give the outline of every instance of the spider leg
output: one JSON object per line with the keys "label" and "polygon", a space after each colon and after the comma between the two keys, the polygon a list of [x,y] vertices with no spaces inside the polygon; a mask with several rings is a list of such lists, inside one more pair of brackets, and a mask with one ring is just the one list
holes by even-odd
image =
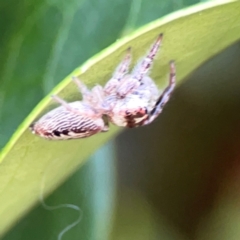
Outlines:
{"label": "spider leg", "polygon": [[51,95],[51,98],[56,102],[60,104],[65,107],[68,111],[73,111],[73,110],[68,103],[61,98],[56,95]]}
{"label": "spider leg", "polygon": [[99,85],[96,85],[96,86],[92,88],[92,95],[93,97],[91,103],[95,110],[102,113],[102,115],[107,114],[107,113],[110,109],[108,104],[106,104],[105,97],[104,92],[105,94],[103,87]]}
{"label": "spider leg", "polygon": [[101,85],[97,85],[93,87],[91,91],[93,96],[95,96],[97,102],[99,103],[103,101],[104,96],[103,91],[103,87]]}
{"label": "spider leg", "polygon": [[130,63],[131,63],[131,47],[129,47],[126,52],[126,54],[124,58],[120,64],[118,66],[116,70],[113,75],[113,78],[118,80],[119,82],[123,77],[127,72],[128,72]]}
{"label": "spider leg", "polygon": [[117,89],[117,95],[121,98],[123,98],[135,90],[143,83],[143,79],[147,74],[152,65],[154,59],[158,51],[162,41],[163,35],[164,34],[160,34],[154,44],[153,44],[146,57],[143,58],[137,65],[134,69],[131,75],[131,77],[126,77],[122,80]]}
{"label": "spider leg", "polygon": [[112,77],[106,84],[104,88],[104,92],[108,94],[113,92],[115,90],[119,83],[128,72],[130,63],[131,63],[131,48],[129,47],[126,52],[126,54],[124,58],[120,64],[119,64],[114,73]]}
{"label": "spider leg", "polygon": [[83,99],[84,102],[87,103],[92,106],[99,105],[103,102],[103,87],[99,85],[97,85],[94,87],[93,87],[91,91],[89,90],[85,84],[76,77],[72,77],[73,82],[77,85],[82,95]]}
{"label": "spider leg", "polygon": [[152,46],[147,54],[137,65],[134,69],[132,75],[133,78],[140,82],[143,78],[145,74],[146,75],[150,69],[152,65],[154,59],[160,47],[162,40],[163,36],[162,32],[158,37],[154,44]]}
{"label": "spider leg", "polygon": [[73,75],[72,80],[77,86],[82,95],[83,99],[84,100],[88,100],[91,94],[90,90],[87,87],[78,77],[74,76]]}
{"label": "spider leg", "polygon": [[176,80],[176,72],[175,65],[174,61],[170,61],[170,68],[169,83],[161,95],[158,99],[154,107],[149,114],[149,116],[147,120],[144,124],[148,124],[155,120],[162,111],[165,105],[168,101],[174,89]]}

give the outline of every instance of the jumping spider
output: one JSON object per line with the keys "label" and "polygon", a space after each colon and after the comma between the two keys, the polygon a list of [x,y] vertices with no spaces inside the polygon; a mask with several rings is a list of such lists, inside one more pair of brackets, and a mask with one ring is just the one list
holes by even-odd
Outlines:
{"label": "jumping spider", "polygon": [[72,139],[88,137],[97,133],[108,131],[108,123],[110,122],[118,126],[131,128],[146,125],[152,122],[161,113],[163,108],[168,101],[175,86],[175,65],[173,61],[170,61],[170,74],[168,86],[161,93],[154,82],[148,75],[150,69],[162,42],[163,34],[160,34],[155,42],[152,46],[147,54],[134,68],[131,74],[128,73],[129,67],[131,60],[131,48],[128,49],[125,57],[119,65],[111,78],[104,87],[97,85],[90,90],[77,78],[73,76],[73,80],[78,87],[82,95],[82,101],[78,101],[70,103],[65,102],[64,100],[55,95],[51,97],[62,106],[54,109],[46,114],[30,126],[33,133],[45,138],[56,140]]}

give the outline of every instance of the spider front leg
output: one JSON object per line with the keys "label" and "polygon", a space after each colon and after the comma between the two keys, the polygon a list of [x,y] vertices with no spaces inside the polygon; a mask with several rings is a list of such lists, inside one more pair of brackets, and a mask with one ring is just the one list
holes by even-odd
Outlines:
{"label": "spider front leg", "polygon": [[165,89],[161,95],[158,99],[154,107],[149,114],[149,116],[147,120],[144,124],[148,124],[155,120],[162,111],[165,105],[168,101],[175,87],[176,79],[176,70],[174,61],[170,61],[170,71],[169,80],[169,84]]}
{"label": "spider front leg", "polygon": [[127,50],[126,54],[124,58],[120,64],[119,64],[114,73],[112,77],[106,84],[104,88],[104,92],[107,94],[110,94],[114,92],[116,88],[119,84],[119,83],[128,72],[130,63],[131,63],[131,49],[130,46]]}
{"label": "spider front leg", "polygon": [[153,44],[148,53],[137,65],[134,69],[132,75],[133,78],[140,82],[143,78],[149,71],[151,67],[155,57],[157,53],[158,52],[162,42],[163,35],[161,32],[158,37],[155,43]]}
{"label": "spider front leg", "polygon": [[124,78],[119,85],[116,92],[119,97],[119,98],[123,98],[129,94],[134,91],[140,86],[143,81],[144,77],[146,76],[150,69],[153,63],[153,61],[160,47],[162,41],[163,35],[164,34],[160,34],[155,42],[150,49],[146,57],[143,58],[137,65],[133,70],[133,71],[130,76],[125,76]]}
{"label": "spider front leg", "polygon": [[89,101],[91,98],[91,92],[87,87],[78,77],[74,76],[73,75],[72,80],[77,86],[79,90],[82,95],[83,100],[86,101],[84,100]]}
{"label": "spider front leg", "polygon": [[[101,104],[103,101],[104,95],[103,91],[103,87],[99,85],[97,85],[91,89],[91,92],[87,87],[80,79],[76,77],[72,77],[73,82],[78,86],[80,92],[81,92],[83,100],[83,102],[87,103],[93,107],[97,107],[97,105],[101,105]],[[60,102],[59,99],[58,102]]]}
{"label": "spider front leg", "polygon": [[116,70],[115,73],[114,73],[112,78],[117,80],[120,81],[126,73],[128,73],[130,62],[131,64],[131,48],[129,47],[126,52],[126,54],[123,60],[119,65]]}

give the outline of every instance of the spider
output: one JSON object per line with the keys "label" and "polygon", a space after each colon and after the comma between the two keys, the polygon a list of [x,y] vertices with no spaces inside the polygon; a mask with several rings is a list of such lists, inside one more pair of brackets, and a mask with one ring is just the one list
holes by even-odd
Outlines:
{"label": "spider", "polygon": [[136,65],[131,73],[128,73],[131,60],[131,48],[128,48],[125,57],[116,69],[111,79],[107,82],[105,86],[97,85],[89,90],[85,84],[76,77],[73,77],[73,81],[78,87],[82,95],[82,101],[76,101],[69,104],[54,94],[52,98],[62,106],[54,109],[46,114],[30,126],[33,133],[45,138],[55,140],[74,139],[88,137],[97,133],[108,131],[110,122],[118,126],[132,128],[149,124],[156,119],[163,109],[175,87],[175,66],[174,61],[170,61],[170,73],[168,86],[161,93],[154,82],[148,75],[150,69],[162,42],[163,34],[160,34],[145,57]]}

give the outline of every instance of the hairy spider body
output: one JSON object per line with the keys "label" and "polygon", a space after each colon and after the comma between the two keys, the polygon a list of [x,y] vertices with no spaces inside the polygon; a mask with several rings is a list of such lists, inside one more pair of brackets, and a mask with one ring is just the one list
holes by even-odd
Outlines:
{"label": "hairy spider body", "polygon": [[[114,101],[110,100],[115,103],[110,112],[108,113],[109,121],[118,126],[128,127],[131,128],[141,126],[145,123],[148,118],[148,114],[155,106],[157,99],[160,94],[160,92],[154,83],[149,77],[145,76],[140,86],[134,88],[131,93],[126,94],[126,96],[121,95],[117,93],[115,97]],[[107,101],[108,97],[104,100]]]}
{"label": "hairy spider body", "polygon": [[90,90],[80,80],[75,77],[73,79],[82,94],[82,101],[68,103],[57,96],[51,96],[54,100],[62,105],[46,114],[35,123],[30,126],[33,133],[45,138],[57,140],[72,139],[88,137],[97,133],[108,131],[108,121],[118,126],[132,128],[149,124],[161,113],[163,108],[169,99],[175,87],[175,65],[173,61],[170,62],[170,74],[168,86],[161,92],[153,81],[148,75],[154,59],[160,47],[163,35],[161,33],[155,42],[152,46],[147,54],[136,66],[130,74],[128,74],[131,57],[131,50],[129,47],[125,57],[119,65],[111,78],[104,87],[98,85]]}
{"label": "hairy spider body", "polygon": [[103,89],[106,95],[104,102],[106,106],[110,106],[111,109],[108,113],[109,121],[118,126],[133,128],[151,123],[160,113],[168,100],[175,86],[175,66],[173,61],[170,62],[170,73],[169,86],[160,95],[160,91],[152,79],[148,75],[150,69],[161,44],[163,35],[161,33],[156,41],[152,46],[146,56],[136,65],[131,74],[127,74],[131,59],[130,54],[130,48],[128,49],[125,57],[118,67],[115,73]]}

